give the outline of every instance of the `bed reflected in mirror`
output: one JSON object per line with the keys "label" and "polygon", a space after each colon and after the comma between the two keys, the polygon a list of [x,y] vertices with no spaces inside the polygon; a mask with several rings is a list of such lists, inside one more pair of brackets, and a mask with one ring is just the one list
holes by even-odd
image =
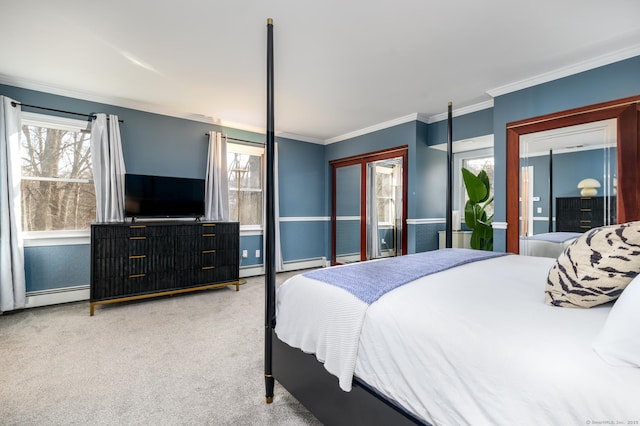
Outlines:
{"label": "bed reflected in mirror", "polygon": [[527,134],[520,137],[520,224],[519,228],[520,254],[556,258],[577,237],[592,228],[616,223],[617,151],[617,119],[610,119],[589,123]]}

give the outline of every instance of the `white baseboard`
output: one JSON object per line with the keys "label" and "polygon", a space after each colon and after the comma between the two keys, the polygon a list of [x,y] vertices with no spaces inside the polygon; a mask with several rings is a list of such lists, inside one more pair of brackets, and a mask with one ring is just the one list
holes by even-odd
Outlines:
{"label": "white baseboard", "polygon": [[360,253],[355,253],[353,254],[343,255],[337,256],[336,261],[343,264],[349,263],[358,262],[362,259]]}
{"label": "white baseboard", "polygon": [[31,308],[43,306],[87,300],[90,298],[90,285],[80,285],[82,286],[77,286],[30,292],[26,293],[26,301],[25,308]]}

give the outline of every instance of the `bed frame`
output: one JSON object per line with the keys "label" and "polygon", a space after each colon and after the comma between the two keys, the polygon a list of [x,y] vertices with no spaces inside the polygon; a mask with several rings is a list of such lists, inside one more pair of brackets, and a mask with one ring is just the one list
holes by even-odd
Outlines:
{"label": "bed frame", "polygon": [[273,374],[277,381],[325,425],[342,425],[346,426],[361,425],[423,425],[427,424],[380,395],[354,376],[351,392],[344,392],[339,388],[337,378],[326,371],[322,363],[318,362],[313,354],[307,354],[296,348],[290,346],[278,339],[274,331],[273,336]]}
{"label": "bed frame", "polygon": [[[282,342],[275,333],[275,237],[274,196],[274,106],[273,51],[273,19],[267,20],[267,118],[266,141],[266,207],[265,230],[265,367],[264,372],[267,404],[273,402],[275,379],[283,386],[319,420],[326,425],[429,425],[379,394],[356,377],[353,378],[353,386],[351,392],[344,392],[339,388],[337,378],[326,371],[323,364],[318,361],[313,354],[307,354]],[[452,167],[452,106],[451,101],[448,105],[448,178],[446,228],[446,247],[452,247],[452,220],[451,195]]]}

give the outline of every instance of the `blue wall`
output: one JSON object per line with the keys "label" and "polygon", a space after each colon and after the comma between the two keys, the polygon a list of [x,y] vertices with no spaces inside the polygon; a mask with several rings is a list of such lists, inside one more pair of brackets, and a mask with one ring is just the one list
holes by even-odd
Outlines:
{"label": "blue wall", "polygon": [[[493,108],[489,108],[471,113],[453,117],[452,130],[452,140],[456,141],[468,139],[480,136],[493,134]],[[429,125],[429,145],[442,144],[447,142],[447,120],[442,120]]]}
{"label": "blue wall", "polygon": [[329,222],[325,213],[326,209],[325,201],[326,185],[326,168],[324,158],[324,146],[300,141],[282,138],[277,138],[278,145],[279,201],[280,217],[285,220],[280,223],[282,255],[285,262],[289,261],[327,257],[326,252],[330,237]]}
{"label": "blue wall", "polygon": [[25,247],[25,277],[27,285],[26,291],[37,291],[63,287],[81,286],[89,284],[90,270],[90,251],[88,245],[65,245],[65,246]]}

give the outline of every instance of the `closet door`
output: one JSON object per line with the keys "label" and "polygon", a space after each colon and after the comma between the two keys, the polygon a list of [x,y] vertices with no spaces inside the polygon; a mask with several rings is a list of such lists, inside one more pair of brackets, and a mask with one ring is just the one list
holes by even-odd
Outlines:
{"label": "closet door", "polygon": [[332,235],[332,264],[343,264],[384,257],[406,254],[406,240],[407,146],[332,161]]}
{"label": "closet door", "polygon": [[361,261],[361,178],[362,168],[360,164],[355,164],[336,168],[335,172],[335,215],[334,219],[335,237],[335,243],[333,263],[341,264]]}

